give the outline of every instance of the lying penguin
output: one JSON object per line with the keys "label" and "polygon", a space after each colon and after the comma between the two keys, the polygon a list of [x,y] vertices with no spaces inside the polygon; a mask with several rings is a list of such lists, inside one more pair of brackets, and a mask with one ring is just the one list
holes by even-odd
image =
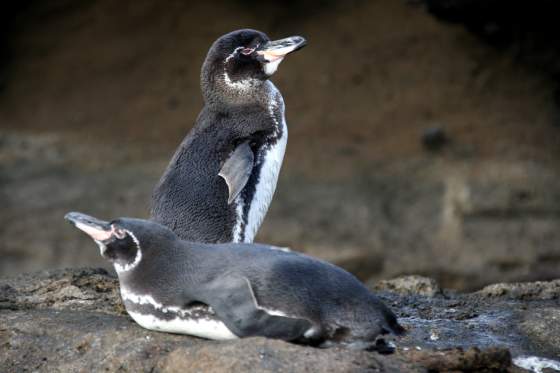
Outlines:
{"label": "lying penguin", "polygon": [[288,136],[282,95],[269,79],[285,56],[305,46],[305,39],[298,36],[272,41],[262,32],[245,29],[229,33],[219,38],[211,47],[202,68],[201,77],[201,86],[204,99],[204,106],[191,130],[180,145],[154,191],[152,198],[152,219],[170,228],[180,237],[189,241],[212,243],[241,242],[252,242],[264,218],[274,193],[286,146]]}
{"label": "lying penguin", "polygon": [[64,217],[87,234],[99,245],[102,256],[112,262],[119,276],[121,295],[128,313],[142,327],[153,330],[192,335],[210,339],[223,340],[254,336],[261,336],[323,347],[342,345],[357,348],[369,348],[379,335],[391,332],[397,335],[404,333],[393,312],[351,274],[336,266],[308,256],[261,244],[199,244],[181,240],[169,229],[155,222],[140,219],[122,218],[107,222],[76,212],[71,212]]}

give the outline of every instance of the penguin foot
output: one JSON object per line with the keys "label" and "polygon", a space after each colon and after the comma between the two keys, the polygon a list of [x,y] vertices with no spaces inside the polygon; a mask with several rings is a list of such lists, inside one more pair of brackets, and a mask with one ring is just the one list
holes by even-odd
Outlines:
{"label": "penguin foot", "polygon": [[388,354],[392,354],[394,353],[396,349],[394,344],[393,343],[389,343],[383,338],[378,338],[373,345],[366,349],[368,351],[375,351],[381,354],[388,355]]}

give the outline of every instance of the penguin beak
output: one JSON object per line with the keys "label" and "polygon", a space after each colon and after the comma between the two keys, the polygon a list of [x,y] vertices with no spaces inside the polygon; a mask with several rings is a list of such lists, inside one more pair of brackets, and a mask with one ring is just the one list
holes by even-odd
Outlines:
{"label": "penguin beak", "polygon": [[97,241],[105,241],[109,239],[113,236],[113,229],[109,222],[103,221],[79,212],[71,212],[66,214],[64,218],[74,224],[77,228],[81,230],[87,234],[93,239]]}
{"label": "penguin beak", "polygon": [[306,41],[303,37],[299,36],[293,36],[275,41],[270,41],[260,46],[257,50],[257,54],[262,57],[265,62],[272,62],[283,59],[286,55],[302,48],[306,45]]}

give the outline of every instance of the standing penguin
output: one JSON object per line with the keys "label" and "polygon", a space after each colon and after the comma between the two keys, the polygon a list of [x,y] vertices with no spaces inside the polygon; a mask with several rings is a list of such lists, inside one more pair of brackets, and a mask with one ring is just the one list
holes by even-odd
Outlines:
{"label": "standing penguin", "polygon": [[303,47],[306,41],[299,35],[271,42],[263,32],[245,29],[232,32],[221,37],[211,46],[201,71],[201,86],[205,104],[193,128],[180,145],[154,191],[152,199],[152,219],[170,228],[180,237],[189,241],[213,243],[238,242],[252,242],[265,216],[274,193],[287,142],[287,129],[282,95],[269,79],[286,55]]}
{"label": "standing penguin", "polygon": [[79,213],[66,214],[66,219],[93,238],[100,247],[101,255],[113,263],[119,278],[121,294],[127,311],[136,322],[147,329],[186,334],[212,339],[231,339],[253,336],[260,336],[321,346],[343,345],[358,348],[371,347],[379,335],[389,333],[400,334],[404,333],[393,312],[351,274],[336,266],[305,255],[286,251],[271,246],[252,244],[201,244],[181,240],[169,229],[152,221],[122,218],[107,222]]}

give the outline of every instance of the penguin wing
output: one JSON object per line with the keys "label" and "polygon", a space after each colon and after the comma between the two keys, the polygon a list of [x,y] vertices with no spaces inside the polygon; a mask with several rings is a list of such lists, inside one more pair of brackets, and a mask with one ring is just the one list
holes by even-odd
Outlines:
{"label": "penguin wing", "polygon": [[223,165],[218,175],[224,179],[228,187],[229,192],[228,203],[229,204],[237,197],[246,184],[252,172],[254,164],[254,155],[252,150],[249,145],[249,141],[246,141],[237,146],[237,147],[229,156]]}
{"label": "penguin wing", "polygon": [[297,317],[291,317],[280,311],[268,310],[260,306],[257,302],[249,280],[244,277],[235,277],[229,276],[225,278],[220,278],[218,283],[212,284],[207,294],[212,294],[212,299],[209,303],[219,317],[233,333],[240,337],[261,336],[290,341],[305,336],[306,332],[312,330],[312,323],[308,320]]}

